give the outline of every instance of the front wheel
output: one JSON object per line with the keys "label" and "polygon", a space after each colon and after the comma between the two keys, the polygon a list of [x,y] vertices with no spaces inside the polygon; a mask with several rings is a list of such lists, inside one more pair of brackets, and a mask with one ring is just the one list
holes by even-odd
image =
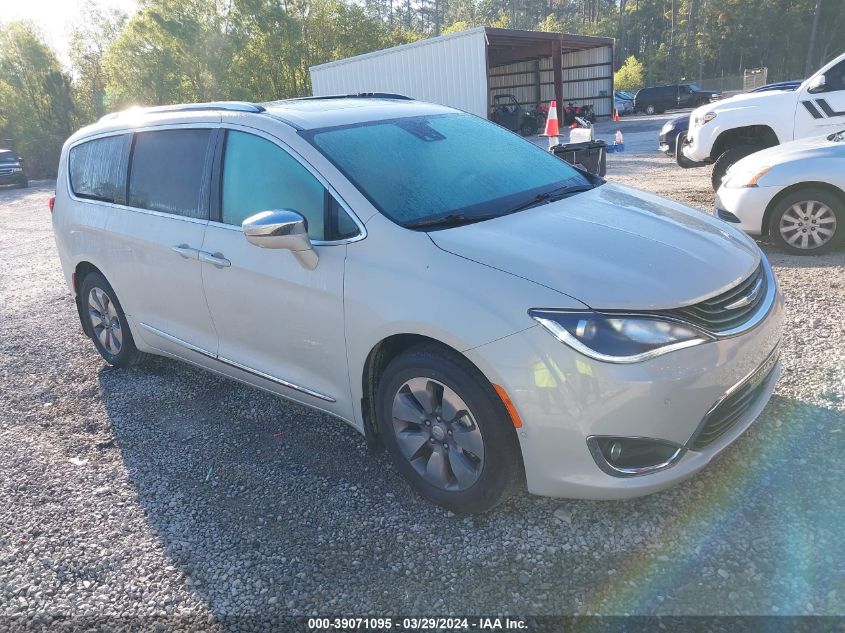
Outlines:
{"label": "front wheel", "polygon": [[806,188],[794,192],[780,200],[774,208],[770,217],[770,235],[778,246],[792,253],[805,255],[824,253],[841,244],[845,238],[845,205],[841,199],[826,190],[814,188]]}
{"label": "front wheel", "polygon": [[760,146],[751,144],[735,146],[728,149],[717,158],[713,165],[713,170],[711,176],[711,184],[714,191],[717,191],[721,185],[724,177],[731,166],[743,158],[762,149]]}
{"label": "front wheel", "polygon": [[648,104],[645,108],[645,113],[649,115],[653,115],[657,113],[657,109],[655,105],[651,104]]}
{"label": "front wheel", "polygon": [[522,123],[520,130],[521,135],[525,137],[536,135],[538,130],[538,125],[531,121],[527,120]]}
{"label": "front wheel", "polygon": [[493,387],[477,369],[457,353],[435,345],[423,345],[411,349],[390,362],[380,379],[377,394],[379,431],[394,464],[417,492],[432,502],[459,513],[471,514],[485,512],[505,500],[518,486],[521,479],[521,463],[516,435],[510,419]]}

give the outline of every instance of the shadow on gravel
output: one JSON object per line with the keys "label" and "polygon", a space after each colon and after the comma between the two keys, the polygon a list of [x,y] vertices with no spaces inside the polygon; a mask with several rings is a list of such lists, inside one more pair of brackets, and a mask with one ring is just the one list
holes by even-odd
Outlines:
{"label": "shadow on gravel", "polygon": [[696,478],[664,493],[625,502],[562,501],[523,496],[484,517],[454,517],[414,496],[383,455],[368,455],[362,436],[335,419],[173,361],[157,359],[140,369],[100,371],[101,398],[108,412],[117,449],[121,452],[142,507],[166,554],[188,576],[187,583],[217,617],[250,613],[272,618],[295,614],[354,615],[479,613],[562,614],[576,613],[711,614],[845,612],[843,522],[842,414],[775,397],[751,430]]}

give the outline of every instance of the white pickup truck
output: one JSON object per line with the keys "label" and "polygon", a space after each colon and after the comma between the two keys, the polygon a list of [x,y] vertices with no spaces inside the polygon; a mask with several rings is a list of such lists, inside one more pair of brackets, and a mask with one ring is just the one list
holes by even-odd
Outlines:
{"label": "white pickup truck", "polygon": [[838,132],[845,128],[845,53],[818,70],[795,91],[773,91],[743,94],[699,107],[691,113],[689,127],[685,139],[679,139],[677,162],[681,167],[695,167],[713,163],[712,181],[714,190],[718,189],[723,177],[731,165],[746,156],[762,149],[796,139]]}

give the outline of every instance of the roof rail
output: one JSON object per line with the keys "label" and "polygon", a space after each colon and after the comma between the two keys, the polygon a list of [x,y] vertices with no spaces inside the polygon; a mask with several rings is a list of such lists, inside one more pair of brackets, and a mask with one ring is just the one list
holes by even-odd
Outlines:
{"label": "roof rail", "polygon": [[117,118],[123,115],[140,113],[145,114],[213,110],[221,110],[241,112],[260,113],[265,111],[264,107],[256,103],[237,101],[220,101],[218,102],[210,102],[183,104],[165,105],[141,108],[137,107],[104,115],[100,120],[101,121]]}
{"label": "roof rail", "polygon": [[291,99],[292,101],[297,100],[312,100],[333,99],[356,98],[392,99],[399,100],[415,100],[414,98],[399,94],[382,92],[364,92],[360,93],[316,96],[300,97]]}

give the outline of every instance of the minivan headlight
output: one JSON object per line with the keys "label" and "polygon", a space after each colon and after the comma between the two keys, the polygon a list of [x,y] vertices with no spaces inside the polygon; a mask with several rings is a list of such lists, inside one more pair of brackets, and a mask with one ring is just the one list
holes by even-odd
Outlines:
{"label": "minivan headlight", "polygon": [[608,314],[589,311],[571,311],[547,309],[531,309],[528,314],[560,341],[586,356],[601,361],[615,363],[632,363],[644,361],[660,355],[713,340],[711,336],[691,326],[660,316]]}

